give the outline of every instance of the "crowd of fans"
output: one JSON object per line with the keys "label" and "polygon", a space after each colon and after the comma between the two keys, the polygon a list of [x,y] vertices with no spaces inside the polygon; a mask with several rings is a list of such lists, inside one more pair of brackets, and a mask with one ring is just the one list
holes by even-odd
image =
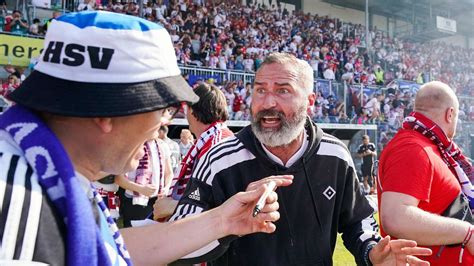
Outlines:
{"label": "crowd of fans", "polygon": [[[300,11],[290,13],[285,9],[255,5],[244,6],[227,1],[217,6],[200,4],[199,1],[178,1],[167,3],[160,1],[156,3],[148,2],[144,15],[148,19],[164,25],[171,33],[178,59],[181,64],[221,69],[254,72],[267,54],[276,51],[290,52],[309,62],[315,71],[315,77],[339,81],[344,80],[350,83],[358,83],[383,85],[394,79],[401,79],[415,81],[421,84],[433,78],[448,83],[460,94],[472,93],[468,88],[473,83],[469,73],[473,72],[470,62],[474,57],[474,51],[440,43],[419,44],[388,37],[386,33],[373,28],[370,32],[371,45],[370,54],[365,50],[365,26],[347,23],[325,16],[306,14]],[[125,6],[119,4],[107,6],[107,10],[132,14],[139,12],[137,6],[132,3]]]}
{"label": "crowd of fans", "polygon": [[[468,97],[474,97],[474,87],[473,67],[474,51],[438,42],[420,44],[389,37],[386,33],[375,28],[370,30],[370,54],[366,49],[365,26],[343,22],[338,19],[295,11],[291,12],[276,6],[267,7],[260,5],[241,5],[241,1],[226,1],[220,4],[214,4],[219,1],[185,0],[164,0],[148,1],[144,0],[143,16],[147,19],[163,25],[170,33],[175,49],[177,59],[181,65],[236,71],[255,72],[267,54],[276,51],[293,53],[299,58],[307,60],[314,70],[315,78],[319,78],[339,82],[345,81],[350,91],[351,84],[377,85],[382,86],[395,79],[414,81],[420,84],[433,79],[441,80],[451,86],[461,98],[460,117],[462,121],[474,121],[474,102]],[[378,91],[369,96],[357,93],[349,93],[349,100],[334,94],[324,95],[317,90],[317,101],[308,114],[318,123],[333,123],[378,124],[381,129],[380,143],[384,143],[400,126],[403,118],[413,107],[413,92],[389,89]],[[251,84],[245,84],[241,81],[223,81],[220,85],[225,93],[229,106],[230,118],[234,120],[249,120],[249,113]],[[45,33],[49,20],[42,23],[36,18],[29,26],[20,11],[14,11],[9,15],[5,16],[4,31],[41,35]],[[139,15],[139,6],[133,2],[82,0],[77,7],[77,11],[90,10],[104,10],[132,15]],[[8,91],[3,84],[2,91]],[[53,17],[60,15],[56,12]]]}
{"label": "crowd of fans", "polygon": [[[267,54],[276,51],[290,52],[309,62],[315,71],[315,77],[352,83],[374,84],[383,85],[394,79],[403,79],[422,83],[432,79],[440,80],[452,86],[459,95],[473,96],[469,86],[474,86],[473,67],[470,63],[474,58],[473,49],[465,49],[438,42],[420,44],[389,37],[387,33],[374,28],[370,30],[370,54],[366,49],[365,26],[359,24],[343,23],[336,18],[314,14],[306,14],[301,11],[291,12],[276,6],[267,7],[259,5],[241,5],[240,1],[227,1],[217,5],[212,1],[190,0],[164,0],[148,1],[144,0],[143,14],[146,19],[162,24],[170,32],[179,62],[184,65],[192,65],[227,70],[236,70],[254,72]],[[77,11],[90,10],[104,10],[132,15],[139,15],[139,6],[134,2],[125,2],[102,0],[81,0],[77,7]],[[47,20],[42,24],[35,18],[30,26],[23,17],[20,11],[15,11],[5,17],[4,31],[19,32],[42,35],[47,27]]]}

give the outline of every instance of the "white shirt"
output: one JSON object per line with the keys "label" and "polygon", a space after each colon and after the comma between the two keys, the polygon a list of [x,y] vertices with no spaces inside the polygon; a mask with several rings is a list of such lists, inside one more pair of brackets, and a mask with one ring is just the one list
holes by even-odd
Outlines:
{"label": "white shirt", "polygon": [[323,73],[324,78],[326,79],[333,80],[335,79],[335,75],[332,69],[331,68],[327,68],[329,69],[326,69]]}
{"label": "white shirt", "polygon": [[370,115],[376,110],[380,110],[380,104],[377,99],[378,98],[374,97],[365,105],[365,107]]}
{"label": "white shirt", "polygon": [[249,71],[253,71],[254,60],[249,58],[245,59],[244,58],[243,62],[245,70]]}
{"label": "white shirt", "polygon": [[269,158],[273,161],[283,166],[288,168],[290,167],[298,160],[302,157],[307,148],[309,143],[307,137],[308,139],[308,136],[306,132],[306,130],[304,130],[303,142],[301,146],[295,154],[288,160],[286,164],[283,163],[280,158],[279,158],[273,154],[262,144],[261,144],[263,149]]}

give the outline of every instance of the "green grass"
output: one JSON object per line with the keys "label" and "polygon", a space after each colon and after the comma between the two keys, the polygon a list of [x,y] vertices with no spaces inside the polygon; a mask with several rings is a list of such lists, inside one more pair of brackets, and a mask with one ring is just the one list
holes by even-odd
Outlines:
{"label": "green grass", "polygon": [[333,256],[333,262],[335,266],[337,266],[356,265],[354,258],[351,253],[347,250],[343,244],[343,241],[340,234],[339,233],[338,237],[335,250]]}
{"label": "green grass", "polygon": [[[356,265],[354,258],[350,252],[346,249],[343,243],[343,241],[340,234],[339,233],[338,237],[335,250],[333,256],[333,262],[335,266],[343,266]],[[378,214],[374,215],[375,219],[379,222],[378,218]]]}

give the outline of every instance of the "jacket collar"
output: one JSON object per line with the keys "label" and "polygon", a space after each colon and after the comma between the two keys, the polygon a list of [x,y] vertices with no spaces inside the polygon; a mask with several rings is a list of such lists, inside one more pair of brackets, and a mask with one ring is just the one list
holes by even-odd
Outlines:
{"label": "jacket collar", "polygon": [[[265,165],[274,169],[279,169],[284,170],[288,168],[280,165],[269,158],[263,149],[261,144],[254,134],[252,130],[250,125],[242,130],[236,135],[239,139],[250,152],[255,156]],[[309,160],[309,157],[315,153],[319,147],[323,135],[323,131],[308,117],[307,117],[304,129],[305,129],[307,134],[308,140],[308,146],[302,157],[289,168],[298,167],[302,162],[302,160]]]}

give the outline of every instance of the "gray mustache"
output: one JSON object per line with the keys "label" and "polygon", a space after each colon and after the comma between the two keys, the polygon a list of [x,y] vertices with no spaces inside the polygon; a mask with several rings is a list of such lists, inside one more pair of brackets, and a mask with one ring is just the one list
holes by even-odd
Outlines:
{"label": "gray mustache", "polygon": [[280,120],[284,121],[285,117],[286,118],[284,113],[283,112],[272,109],[266,109],[268,110],[263,110],[258,112],[255,117],[255,120],[258,121],[262,120],[264,116],[277,116]]}

